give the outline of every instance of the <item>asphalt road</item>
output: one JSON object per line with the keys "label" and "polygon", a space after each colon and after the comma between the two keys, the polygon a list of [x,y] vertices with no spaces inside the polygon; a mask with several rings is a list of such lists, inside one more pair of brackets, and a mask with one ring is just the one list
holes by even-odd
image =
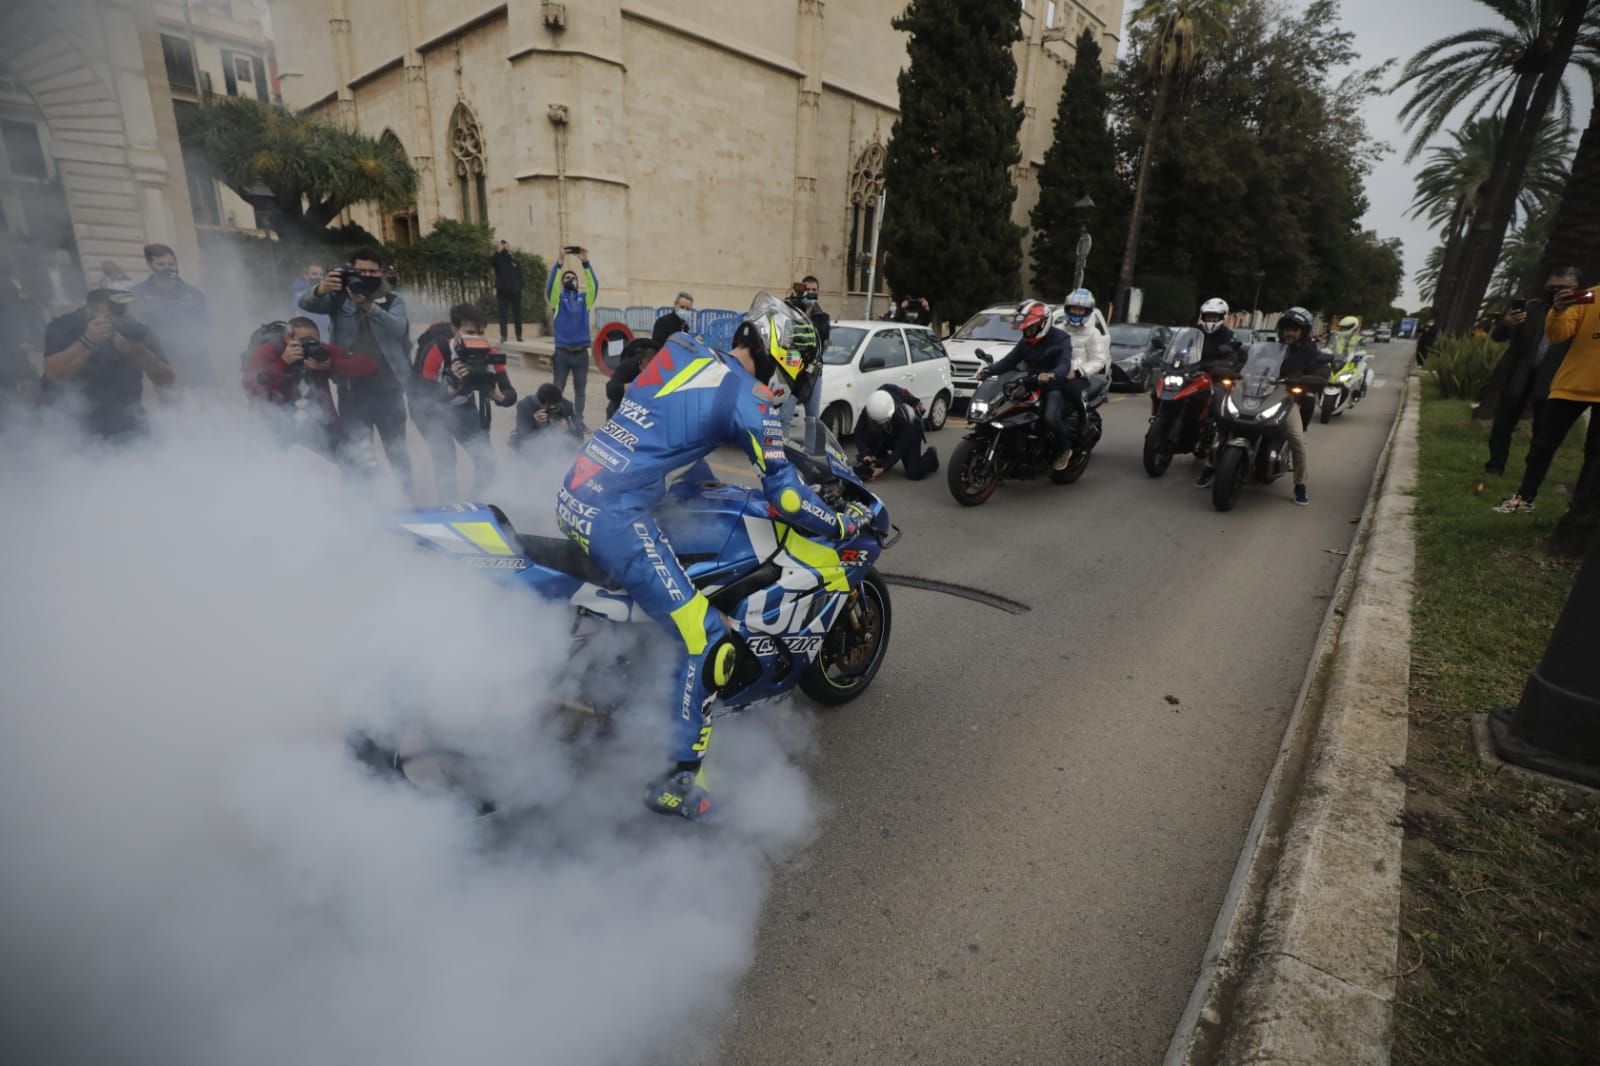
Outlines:
{"label": "asphalt road", "polygon": [[[1289,480],[1248,488],[1233,513],[1215,514],[1183,458],[1162,479],[1147,478],[1139,460],[1149,401],[1122,395],[1106,411],[1106,433],[1083,480],[1065,488],[1045,481],[1007,484],[982,508],[962,509],[948,496],[943,475],[916,485],[895,474],[879,485],[906,537],[881,562],[885,572],[955,581],[1025,602],[1032,611],[1018,616],[938,593],[896,587],[891,654],[871,691],[852,706],[822,714],[815,782],[830,811],[821,838],[777,874],[753,964],[724,1027],[722,1063],[1157,1063],[1187,1000],[1241,844],[1281,737],[1396,407],[1411,345],[1375,347],[1379,384],[1364,402],[1329,426],[1311,425],[1310,509],[1292,506]],[[933,439],[946,457],[960,437],[955,423]]]}

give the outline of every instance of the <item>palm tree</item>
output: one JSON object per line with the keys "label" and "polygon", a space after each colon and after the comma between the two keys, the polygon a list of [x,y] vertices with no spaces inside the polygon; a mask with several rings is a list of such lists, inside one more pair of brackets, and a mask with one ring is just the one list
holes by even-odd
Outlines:
{"label": "palm tree", "polygon": [[1555,216],[1555,201],[1551,200],[1542,209],[1526,215],[1501,248],[1491,289],[1491,295],[1500,299],[1527,292],[1543,281],[1544,276],[1539,273],[1544,252],[1550,236]]}
{"label": "palm tree", "polygon": [[1227,21],[1237,4],[1235,0],[1143,0],[1133,13],[1129,26],[1150,31],[1141,62],[1143,81],[1155,88],[1155,97],[1142,148],[1124,253],[1114,296],[1122,318],[1126,318],[1127,294],[1132,285],[1137,256],[1137,244],[1157,136],[1170,108],[1182,102],[1182,91],[1198,71],[1203,54],[1202,41],[1229,36]]}
{"label": "palm tree", "polygon": [[1424,263],[1415,276],[1421,298],[1426,303],[1431,304],[1436,293],[1438,281],[1446,250],[1445,245],[1438,245],[1431,250]]}
{"label": "palm tree", "polygon": [[1411,86],[1413,95],[1399,113],[1407,130],[1415,133],[1408,158],[1413,158],[1463,103],[1468,118],[1475,117],[1492,103],[1505,114],[1505,126],[1482,197],[1456,253],[1446,258],[1438,287],[1447,304],[1438,309],[1445,332],[1461,333],[1470,327],[1491,274],[1497,252],[1511,218],[1529,154],[1552,104],[1559,99],[1564,116],[1570,116],[1570,95],[1562,79],[1579,40],[1580,64],[1600,64],[1600,11],[1590,11],[1590,0],[1477,0],[1505,20],[1505,25],[1464,31],[1426,46],[1408,62],[1393,90]]}
{"label": "palm tree", "polygon": [[[1430,225],[1443,230],[1447,240],[1460,235],[1482,199],[1505,126],[1503,115],[1473,119],[1451,133],[1453,143],[1428,150],[1428,163],[1416,174],[1415,191],[1408,217],[1425,218]],[[1554,200],[1566,186],[1569,131],[1554,119],[1546,119],[1535,140],[1517,202],[1523,217],[1534,214],[1541,206]]]}
{"label": "palm tree", "polygon": [[1571,164],[1570,175],[1551,224],[1550,237],[1542,258],[1547,274],[1568,266],[1579,266],[1590,285],[1600,278],[1600,131],[1600,76],[1590,74],[1594,97],[1589,122],[1581,138]]}

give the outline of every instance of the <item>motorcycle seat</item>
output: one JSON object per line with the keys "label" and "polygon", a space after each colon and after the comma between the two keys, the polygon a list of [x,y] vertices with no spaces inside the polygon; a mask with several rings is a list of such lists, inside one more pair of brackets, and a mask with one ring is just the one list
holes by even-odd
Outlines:
{"label": "motorcycle seat", "polygon": [[534,562],[604,588],[616,590],[622,587],[616,582],[603,570],[573,541],[564,537],[551,537],[534,534],[518,533],[517,539],[524,553]]}
{"label": "motorcycle seat", "polygon": [[1110,376],[1097,374],[1089,377],[1089,383],[1084,393],[1084,400],[1085,406],[1092,409],[1105,403],[1109,397],[1110,385]]}

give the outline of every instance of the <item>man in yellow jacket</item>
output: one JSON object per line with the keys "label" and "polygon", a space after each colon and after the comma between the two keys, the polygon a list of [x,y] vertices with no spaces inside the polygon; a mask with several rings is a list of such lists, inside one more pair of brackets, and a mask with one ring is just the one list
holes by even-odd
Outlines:
{"label": "man in yellow jacket", "polygon": [[1527,456],[1524,476],[1519,491],[1495,509],[1503,513],[1532,512],[1535,498],[1561,443],[1586,410],[1591,411],[1582,469],[1573,497],[1576,508],[1580,501],[1593,499],[1600,476],[1600,304],[1595,303],[1594,290],[1566,289],[1555,295],[1545,325],[1545,336],[1551,344],[1571,343],[1553,383]]}

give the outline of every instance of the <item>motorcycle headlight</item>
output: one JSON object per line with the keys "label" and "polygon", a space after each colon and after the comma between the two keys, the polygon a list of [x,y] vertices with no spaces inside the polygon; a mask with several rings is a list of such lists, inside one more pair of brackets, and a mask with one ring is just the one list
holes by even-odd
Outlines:
{"label": "motorcycle headlight", "polygon": [[1353,379],[1354,373],[1349,370],[1338,375],[1336,379],[1338,382],[1343,383],[1347,382]]}
{"label": "motorcycle headlight", "polygon": [[1280,401],[1269,406],[1260,412],[1258,417],[1264,420],[1276,417],[1285,405],[1285,401]]}
{"label": "motorcycle headlight", "polygon": [[971,420],[982,420],[988,416],[990,404],[985,401],[972,401],[969,407],[969,415]]}
{"label": "motorcycle headlight", "polygon": [[1184,383],[1184,378],[1180,375],[1166,375],[1163,380],[1163,386],[1171,388],[1176,388],[1181,387]]}
{"label": "motorcycle headlight", "polygon": [[1231,416],[1238,416],[1239,410],[1235,402],[1232,393],[1225,394],[1223,405],[1224,412]]}

